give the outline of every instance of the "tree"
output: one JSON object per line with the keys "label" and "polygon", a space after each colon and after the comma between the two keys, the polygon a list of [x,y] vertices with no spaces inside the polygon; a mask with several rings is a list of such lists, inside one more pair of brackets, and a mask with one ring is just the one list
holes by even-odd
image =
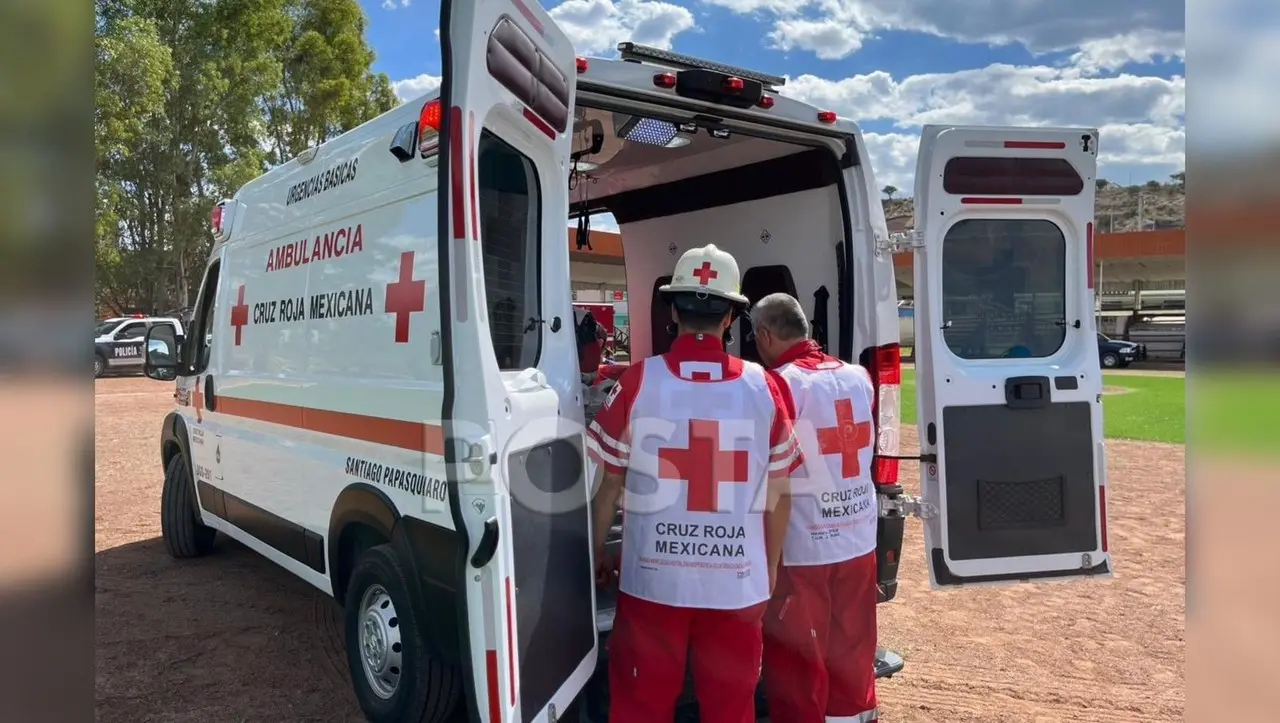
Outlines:
{"label": "tree", "polygon": [[1095,182],[1097,191],[1101,191],[1111,185],[1106,179],[1098,178]]}
{"label": "tree", "polygon": [[279,86],[264,100],[267,135],[277,164],[286,162],[300,153],[364,122],[395,106],[397,102],[388,77],[369,70],[375,56],[364,40],[365,16],[357,0],[285,0],[290,29],[283,43],[272,51],[281,73]]}
{"label": "tree", "polygon": [[891,185],[887,185],[882,189],[882,193],[884,193],[888,200],[892,201],[895,194],[899,193],[899,189]]}
{"label": "tree", "polygon": [[224,0],[196,3],[179,0],[99,0],[95,43],[98,210],[98,297],[114,306],[153,311],[187,305],[210,245],[206,222],[214,198],[224,195],[265,168],[256,130],[260,97],[274,87],[268,51],[281,29],[279,0]]}
{"label": "tree", "polygon": [[365,18],[355,0],[97,0],[95,33],[97,181],[96,247],[97,294],[100,305],[156,311],[190,306],[211,244],[207,220],[214,204],[269,168],[392,107],[395,101],[387,77],[369,72],[373,56],[363,37]]}
{"label": "tree", "polygon": [[1185,191],[1185,171],[1180,171],[1170,175],[1170,178],[1173,185],[1179,189]]}
{"label": "tree", "polygon": [[171,49],[162,42],[157,25],[151,20],[126,15],[111,25],[110,32],[95,38],[95,65],[96,220],[95,259],[97,302],[119,312],[139,304],[150,294],[148,276],[155,266],[153,247],[160,181],[153,167],[155,138],[165,125],[165,92],[175,73]]}

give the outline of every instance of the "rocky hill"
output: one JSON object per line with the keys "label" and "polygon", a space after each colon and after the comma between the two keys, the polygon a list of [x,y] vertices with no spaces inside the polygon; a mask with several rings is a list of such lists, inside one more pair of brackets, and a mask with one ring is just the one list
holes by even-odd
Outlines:
{"label": "rocky hill", "polygon": [[[1185,200],[1184,175],[1178,172],[1166,184],[1154,180],[1142,185],[1124,186],[1100,179],[1096,196],[1095,216],[1100,232],[1115,232],[1159,228],[1185,227]],[[890,222],[890,231],[912,226],[913,202],[911,198],[896,198],[898,192],[895,188],[895,198],[883,200],[886,219],[899,219],[898,223]]]}

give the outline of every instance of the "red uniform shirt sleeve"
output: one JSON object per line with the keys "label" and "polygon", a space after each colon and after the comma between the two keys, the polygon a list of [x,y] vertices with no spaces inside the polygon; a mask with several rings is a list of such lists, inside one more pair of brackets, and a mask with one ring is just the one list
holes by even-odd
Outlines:
{"label": "red uniform shirt sleeve", "polygon": [[586,434],[587,451],[591,458],[610,472],[621,474],[629,464],[630,446],[630,421],[631,411],[642,382],[643,363],[628,367],[610,391],[603,406],[588,426]]}
{"label": "red uniform shirt sleeve", "polygon": [[771,395],[774,401],[775,412],[770,434],[770,450],[769,473],[772,478],[789,476],[802,466],[804,462],[803,453],[794,430],[794,423],[797,415],[793,397],[788,382],[779,374],[769,369],[767,379]]}

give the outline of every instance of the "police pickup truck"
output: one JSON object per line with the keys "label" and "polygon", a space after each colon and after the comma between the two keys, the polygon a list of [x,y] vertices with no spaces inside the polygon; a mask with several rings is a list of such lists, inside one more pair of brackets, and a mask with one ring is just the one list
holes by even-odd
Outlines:
{"label": "police pickup truck", "polygon": [[178,319],[170,317],[149,317],[140,314],[135,316],[107,318],[98,322],[95,329],[93,369],[95,378],[101,377],[109,371],[126,371],[141,372],[143,367],[146,331],[153,326],[163,324],[172,325],[177,336],[183,335],[183,327]]}

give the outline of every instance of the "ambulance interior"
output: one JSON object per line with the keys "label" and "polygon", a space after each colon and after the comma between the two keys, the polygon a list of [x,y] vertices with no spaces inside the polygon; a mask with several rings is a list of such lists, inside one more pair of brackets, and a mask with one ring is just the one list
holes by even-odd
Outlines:
{"label": "ambulance interior", "polygon": [[[570,200],[570,237],[583,244],[583,217],[608,212],[617,220],[622,241],[629,315],[630,359],[634,361],[667,351],[673,338],[670,309],[655,291],[669,281],[678,256],[691,247],[712,243],[735,256],[742,278],[742,292],[752,303],[773,292],[787,292],[799,298],[815,327],[815,338],[825,341],[832,354],[841,348],[838,331],[841,304],[851,304],[851,294],[839,287],[838,267],[846,262],[837,157],[831,149],[749,136],[709,124],[683,122],[581,107],[575,113]],[[743,315],[731,325],[727,347],[731,354],[758,361],[748,318]],[[611,627],[615,591],[598,590],[598,628]],[[610,534],[610,546],[620,546],[621,519]],[[587,403],[588,420],[598,406]]]}
{"label": "ambulance interior", "polygon": [[[669,311],[655,291],[668,281],[676,260],[687,248],[712,243],[733,255],[739,264],[744,294],[753,302],[774,291],[794,294],[824,326],[819,335],[835,334],[838,298],[837,247],[844,235],[837,181],[837,156],[828,148],[753,137],[709,123],[686,122],[579,107],[575,115],[574,164],[570,180],[571,227],[583,217],[608,212],[617,220],[623,246],[630,325],[631,358],[638,359],[666,351],[671,341]],[[749,320],[743,316],[731,328],[729,351],[746,359],[759,360],[750,336]],[[825,302],[815,306],[815,294],[820,292]]]}

